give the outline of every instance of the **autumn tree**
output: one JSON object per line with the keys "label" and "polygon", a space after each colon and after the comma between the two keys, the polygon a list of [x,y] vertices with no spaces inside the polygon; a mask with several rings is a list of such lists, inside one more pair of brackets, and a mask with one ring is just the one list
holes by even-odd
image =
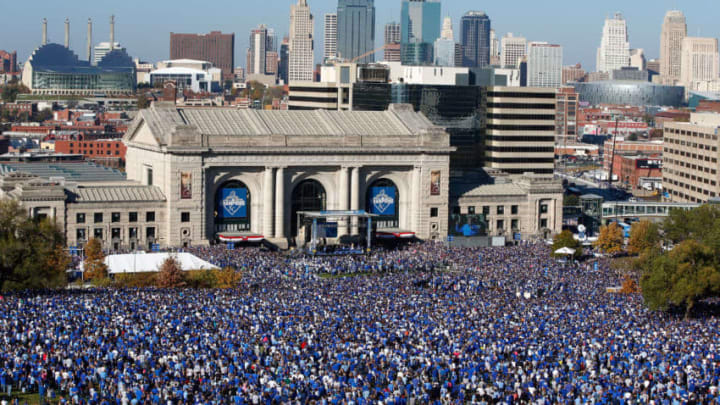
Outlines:
{"label": "autumn tree", "polygon": [[635,255],[639,255],[650,249],[655,249],[660,247],[661,240],[660,233],[660,228],[658,224],[646,220],[644,221],[637,222],[632,225],[628,245],[628,253]]}
{"label": "autumn tree", "polygon": [[552,248],[553,254],[555,256],[554,252],[562,248],[570,248],[575,250],[574,258],[582,257],[582,251],[581,246],[579,241],[574,238],[573,234],[569,230],[565,230],[558,234],[554,237],[553,242]]}
{"label": "autumn tree", "polygon": [[217,284],[218,288],[227,289],[231,289],[237,287],[242,279],[242,273],[238,271],[231,267],[225,267],[217,273]]}
{"label": "autumn tree", "polygon": [[55,223],[48,219],[38,220],[29,218],[18,202],[10,199],[0,199],[0,291],[23,289],[40,289],[57,288],[65,286],[67,282],[66,271],[69,264],[69,258],[64,249],[65,242],[63,233]]}
{"label": "autumn tree", "polygon": [[91,238],[88,242],[85,247],[84,274],[84,278],[86,281],[91,280],[95,283],[99,283],[108,278],[108,268],[105,262],[105,256],[102,250],[102,246],[101,241],[95,238]]}
{"label": "autumn tree", "polygon": [[649,308],[653,310],[668,310],[671,306],[684,308],[686,317],[689,317],[696,303],[701,300],[720,296],[720,272],[716,255],[713,249],[696,240],[689,239],[680,243],[669,253],[660,255],[653,258],[648,265],[641,281],[642,290],[645,301]]}
{"label": "autumn tree", "polygon": [[622,229],[615,223],[610,224],[602,227],[601,226],[597,241],[593,245],[604,253],[611,254],[620,253],[623,249],[624,238]]}
{"label": "autumn tree", "polygon": [[180,264],[174,256],[170,256],[161,264],[157,278],[157,286],[160,288],[181,288],[186,286],[185,275]]}

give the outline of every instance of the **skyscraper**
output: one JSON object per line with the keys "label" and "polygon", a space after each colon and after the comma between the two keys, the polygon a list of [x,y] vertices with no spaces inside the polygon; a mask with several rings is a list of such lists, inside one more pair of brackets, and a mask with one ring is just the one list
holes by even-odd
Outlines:
{"label": "skyscraper", "polygon": [[193,59],[211,62],[215,67],[220,68],[224,79],[228,80],[232,80],[234,76],[234,48],[235,50],[234,34],[223,34],[217,30],[205,35],[195,34],[186,34],[170,33],[170,59]]}
{"label": "skyscraper", "polygon": [[338,17],[336,13],[327,13],[324,17],[324,61],[338,57],[338,50],[337,48],[338,44],[337,17]]}
{"label": "skyscraper", "polygon": [[682,44],[681,73],[681,83],[688,90],[698,90],[700,82],[720,81],[720,62],[718,50],[718,40],[714,38],[684,37]]}
{"label": "skyscraper", "polygon": [[538,87],[559,88],[562,84],[562,72],[563,50],[561,46],[544,42],[531,42],[528,47],[528,87]]}
{"label": "skyscraper", "polygon": [[314,20],[306,0],[298,0],[297,4],[291,6],[290,21],[290,30],[288,78],[289,82],[298,81],[313,81],[313,56],[314,46],[313,42]]}
{"label": "skyscraper", "polygon": [[461,22],[461,43],[463,50],[463,65],[466,67],[483,67],[490,64],[490,56],[491,44],[490,40],[491,22],[488,16],[483,11],[470,11],[463,16]]}
{"label": "skyscraper", "polygon": [[682,42],[687,35],[687,26],[685,17],[681,11],[668,11],[665,16],[662,28],[660,46],[660,73],[662,82],[668,84],[673,84],[681,79]]}
{"label": "skyscraper", "polygon": [[499,40],[494,29],[490,29],[490,65],[500,65],[500,45]]}
{"label": "skyscraper", "polygon": [[248,50],[248,58],[246,70],[246,74],[250,75],[257,74],[264,75],[266,72],[266,64],[268,33],[266,26],[261,25],[257,28],[252,30],[250,36],[250,46]]}
{"label": "skyscraper", "polygon": [[433,46],[436,39],[440,37],[441,4],[439,0],[402,0],[401,13],[401,60],[404,65],[424,65],[433,63]]}
{"label": "skyscraper", "polygon": [[454,39],[454,34],[452,26],[452,20],[449,16],[444,19],[441,33],[441,37],[436,40],[434,46],[434,64],[440,66],[456,66],[456,55],[458,51],[458,46]]}
{"label": "skyscraper", "polygon": [[289,37],[284,37],[281,46],[280,44],[279,56],[278,77],[284,84],[288,84],[289,66]]}
{"label": "skyscraper", "polygon": [[599,72],[611,73],[615,70],[619,70],[623,67],[630,66],[630,46],[628,38],[627,22],[620,13],[616,13],[612,18],[607,18],[603,28],[603,33],[600,46],[597,52],[597,63],[596,70]]}
{"label": "skyscraper", "polygon": [[517,67],[518,61],[527,55],[527,40],[523,37],[515,37],[513,33],[508,33],[501,39],[501,59],[500,57],[501,66],[506,67]]}
{"label": "skyscraper", "polygon": [[360,56],[367,55],[357,60],[358,63],[370,63],[375,61],[374,54],[366,55],[375,49],[375,13],[374,0],[339,0],[337,11],[337,23],[338,41],[337,50],[340,57],[348,60],[352,60]]}
{"label": "skyscraper", "polygon": [[401,27],[399,23],[392,22],[385,25],[384,34],[384,43],[385,47],[384,52],[384,60],[388,62],[401,62]]}

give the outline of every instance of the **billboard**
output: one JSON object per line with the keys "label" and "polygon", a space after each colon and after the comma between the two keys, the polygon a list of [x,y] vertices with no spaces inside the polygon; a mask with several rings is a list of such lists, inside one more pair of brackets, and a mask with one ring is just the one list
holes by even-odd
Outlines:
{"label": "billboard", "polygon": [[451,235],[463,237],[485,236],[487,227],[484,214],[454,214],[450,216],[450,223],[449,234]]}
{"label": "billboard", "polygon": [[228,188],[220,190],[220,198],[218,210],[218,217],[226,219],[238,219],[247,218],[247,204],[248,190],[245,188]]}
{"label": "billboard", "polygon": [[396,216],[396,202],[397,193],[395,187],[372,187],[370,191],[370,213],[382,216]]}

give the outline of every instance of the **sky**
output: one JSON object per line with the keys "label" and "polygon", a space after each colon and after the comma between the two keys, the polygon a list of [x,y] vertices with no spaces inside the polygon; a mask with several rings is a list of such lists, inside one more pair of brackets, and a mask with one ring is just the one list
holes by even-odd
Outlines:
{"label": "sky", "polygon": [[[81,59],[86,57],[86,24],[89,17],[94,20],[93,43],[109,40],[109,16],[116,15],[116,38],[132,57],[153,62],[167,59],[169,55],[169,33],[205,33],[215,30],[236,33],[235,66],[244,66],[250,30],[261,23],[275,29],[280,36],[288,33],[290,5],[297,0],[214,0],[203,2],[168,0],[70,0],[66,1],[46,0],[22,1],[0,0],[3,18],[0,27],[0,48],[8,51],[17,50],[19,62],[24,62],[41,41],[41,22],[44,17],[48,19],[48,35],[51,42],[64,43],[64,18],[71,20],[71,47]],[[461,16],[468,10],[483,10],[490,16],[493,27],[500,37],[509,31],[533,41],[544,41],[564,46],[564,64],[582,63],[587,70],[595,70],[596,49],[599,45],[605,18],[617,12],[622,12],[628,22],[631,48],[643,48],[648,59],[659,57],[659,38],[664,15],[667,10],[678,9],[684,12],[688,23],[688,36],[720,37],[720,27],[716,19],[720,13],[720,0],[611,0],[599,1],[557,0],[547,1],[525,0],[484,2],[477,0],[442,0],[442,14],[452,16],[457,41]],[[383,27],[387,22],[399,21],[401,0],[376,0],[376,47],[383,45]],[[322,54],[323,14],[336,11],[337,0],[307,0],[315,19],[315,49],[318,62]]]}

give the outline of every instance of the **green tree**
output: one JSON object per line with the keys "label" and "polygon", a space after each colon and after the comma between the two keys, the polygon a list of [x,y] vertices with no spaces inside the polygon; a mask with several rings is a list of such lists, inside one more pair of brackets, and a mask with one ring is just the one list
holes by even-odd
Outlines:
{"label": "green tree", "polygon": [[53,112],[50,108],[46,108],[40,111],[32,117],[33,121],[42,123],[43,122],[49,120],[53,118]]}
{"label": "green tree", "polygon": [[13,82],[14,83],[9,83],[3,86],[0,92],[0,98],[5,102],[15,102],[18,94],[26,94],[30,92],[28,88],[21,83]]}
{"label": "green tree", "polygon": [[581,246],[579,241],[574,238],[573,234],[569,230],[565,230],[558,234],[554,237],[553,242],[552,248],[553,256],[558,256],[553,253],[558,250],[565,247],[570,248],[575,250],[574,258],[578,258],[582,255],[582,251]]}
{"label": "green tree", "polygon": [[102,246],[101,241],[95,238],[91,238],[85,246],[84,277],[85,280],[92,280],[93,283],[103,283],[108,277],[108,269],[105,263],[105,256],[102,250]]}
{"label": "green tree", "polygon": [[242,279],[242,273],[236,270],[231,267],[226,267],[218,272],[217,277],[217,284],[218,288],[229,289],[236,288],[239,284]]}
{"label": "green tree", "polygon": [[712,248],[715,252],[716,256],[720,256],[720,206],[708,204],[692,210],[687,211],[678,209],[671,210],[663,225],[664,234],[667,239],[675,244],[691,239],[696,240]]}
{"label": "green tree", "polygon": [[25,212],[16,201],[3,198],[0,202],[0,290],[35,289],[60,288],[66,285],[67,281],[66,272],[69,261],[67,254],[64,250],[65,241],[63,233],[56,224],[49,220],[36,220],[28,218]]}
{"label": "green tree", "polygon": [[146,109],[146,108],[150,107],[150,103],[145,93],[142,93],[138,95],[137,100],[137,104],[138,110]]}
{"label": "green tree", "polygon": [[632,225],[628,245],[628,253],[635,255],[639,255],[651,249],[655,249],[660,247],[661,240],[660,233],[660,228],[658,224],[646,220],[644,221],[637,222]]}
{"label": "green tree", "polygon": [[720,296],[720,272],[718,265],[717,258],[713,249],[695,240],[686,240],[677,245],[671,252],[654,257],[647,266],[641,280],[643,295],[649,308],[653,310],[666,310],[672,306],[684,308],[686,317],[690,316],[695,305],[699,300]]}
{"label": "green tree", "polygon": [[160,288],[181,288],[186,286],[185,274],[184,273],[179,262],[174,257],[170,256],[164,261],[159,270],[157,277],[157,286]]}
{"label": "green tree", "polygon": [[601,251],[608,254],[613,254],[620,253],[623,249],[624,238],[622,230],[616,223],[612,223],[606,226],[601,226],[598,238],[594,245],[597,248]]}

